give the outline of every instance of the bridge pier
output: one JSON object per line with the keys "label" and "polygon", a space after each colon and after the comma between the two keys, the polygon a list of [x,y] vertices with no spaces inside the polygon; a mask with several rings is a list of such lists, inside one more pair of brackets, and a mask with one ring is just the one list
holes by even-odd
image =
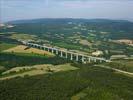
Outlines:
{"label": "bridge pier", "polygon": [[52,52],[53,53],[54,53],[54,49],[51,48]]}
{"label": "bridge pier", "polygon": [[35,48],[35,45],[33,43],[32,47]]}
{"label": "bridge pier", "polygon": [[45,47],[43,47],[43,50],[45,50]]}
{"label": "bridge pier", "polygon": [[39,50],[40,48],[39,44],[38,46],[37,46]]}
{"label": "bridge pier", "polygon": [[38,48],[38,45],[36,45],[36,48]]}
{"label": "bridge pier", "polygon": [[66,58],[68,58],[67,52],[65,52]]}
{"label": "bridge pier", "polygon": [[88,60],[89,64],[91,61],[91,59],[89,57]]}
{"label": "bridge pier", "polygon": [[58,55],[58,50],[56,50],[56,54]]}
{"label": "bridge pier", "polygon": [[86,63],[85,60],[84,56],[82,56],[81,61],[82,59],[82,63]]}
{"label": "bridge pier", "polygon": [[80,61],[79,60],[78,58],[79,58],[77,53],[76,57],[76,61]]}
{"label": "bridge pier", "polygon": [[71,54],[70,60],[73,60],[73,54],[71,52],[70,56]]}
{"label": "bridge pier", "polygon": [[61,55],[59,56],[63,57],[63,52],[61,50]]}
{"label": "bridge pier", "polygon": [[37,45],[35,43],[34,47],[35,49]]}
{"label": "bridge pier", "polygon": [[48,47],[48,52],[50,52],[50,49]]}
{"label": "bridge pier", "polygon": [[40,46],[40,49],[42,49],[42,46]]}
{"label": "bridge pier", "polygon": [[96,58],[94,58],[94,62],[97,62]]}

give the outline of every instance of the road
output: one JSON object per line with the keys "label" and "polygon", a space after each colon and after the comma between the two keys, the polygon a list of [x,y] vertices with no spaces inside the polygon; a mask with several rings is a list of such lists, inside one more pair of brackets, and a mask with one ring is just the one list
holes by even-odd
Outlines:
{"label": "road", "polygon": [[133,73],[121,70],[114,68],[108,67],[110,66],[98,65],[93,65],[96,66],[108,69],[110,69],[123,74],[132,76],[133,78]]}

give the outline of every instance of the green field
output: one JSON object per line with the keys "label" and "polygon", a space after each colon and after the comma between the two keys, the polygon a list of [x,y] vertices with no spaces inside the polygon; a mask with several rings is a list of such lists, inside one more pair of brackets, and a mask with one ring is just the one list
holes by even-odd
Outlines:
{"label": "green field", "polygon": [[132,77],[128,77],[121,74],[114,73],[112,70],[100,68],[101,67],[92,67],[88,65],[72,65],[81,69],[73,71],[65,72],[60,72],[52,74],[42,75],[35,76],[22,78],[18,78],[2,81],[0,81],[0,96],[1,100],[70,100],[74,95],[75,97],[78,93],[79,94],[80,100],[132,100],[133,96],[133,79]]}

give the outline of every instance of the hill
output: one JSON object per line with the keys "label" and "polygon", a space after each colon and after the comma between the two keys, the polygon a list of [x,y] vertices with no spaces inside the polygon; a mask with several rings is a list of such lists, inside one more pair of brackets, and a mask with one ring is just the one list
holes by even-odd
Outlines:
{"label": "hill", "polygon": [[[132,39],[133,37],[133,23],[125,20],[118,20],[100,19],[73,19],[69,18],[63,19],[58,18],[56,19],[41,19],[23,20],[12,21],[5,23],[7,24],[11,24],[15,26],[11,28],[1,29],[0,32],[18,32],[30,34],[34,34],[38,35],[43,34],[49,32],[51,32],[53,34],[58,33],[71,34],[75,31],[67,30],[65,29],[76,27],[74,26],[82,25],[86,27],[88,31],[89,30],[94,30],[98,32],[102,31],[106,32],[110,32],[107,37],[110,38],[114,39],[121,38],[128,38]],[[85,30],[83,31],[79,31],[82,32],[86,32]]]}

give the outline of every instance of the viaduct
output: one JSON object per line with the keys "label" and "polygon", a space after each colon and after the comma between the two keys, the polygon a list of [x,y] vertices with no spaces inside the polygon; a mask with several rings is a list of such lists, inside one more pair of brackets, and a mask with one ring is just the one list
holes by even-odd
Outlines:
{"label": "viaduct", "polygon": [[85,63],[96,62],[101,62],[99,63],[103,62],[107,62],[109,61],[104,58],[95,57],[86,55],[85,54],[81,54],[73,52],[66,50],[62,50],[54,47],[50,47],[45,45],[41,45],[37,44],[24,41],[21,41],[22,43],[23,44],[30,47],[36,48],[50,52],[64,58],[77,61],[77,62],[81,62],[85,64]]}

